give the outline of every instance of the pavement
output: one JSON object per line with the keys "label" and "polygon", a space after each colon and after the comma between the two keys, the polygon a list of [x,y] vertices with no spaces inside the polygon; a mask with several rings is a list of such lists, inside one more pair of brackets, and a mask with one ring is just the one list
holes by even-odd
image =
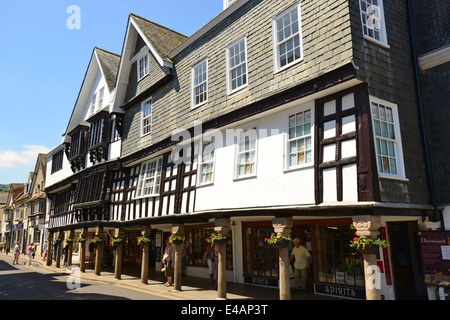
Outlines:
{"label": "pavement", "polygon": [[[217,300],[217,283],[211,283],[209,279],[190,276],[183,276],[181,282],[181,291],[176,291],[173,286],[167,287],[164,285],[166,281],[163,273],[158,271],[152,270],[149,271],[149,279],[146,285],[140,282],[140,275],[136,274],[140,270],[123,268],[122,275],[120,280],[114,278],[114,272],[113,268],[103,268],[100,275],[96,275],[92,266],[86,265],[86,271],[81,274],[81,283],[85,280],[87,281],[113,285],[148,293],[163,295],[178,300]],[[227,282],[227,300],[279,300],[279,292],[278,288],[266,287],[246,284]],[[67,268],[62,266],[62,260],[60,268],[56,268],[54,260],[52,266],[47,266],[46,261],[42,261],[42,257],[36,257],[32,262],[32,267],[38,269],[43,269],[49,272],[62,273],[70,275],[71,271]],[[291,288],[291,300],[336,300],[338,299],[314,294],[312,291],[299,291]],[[23,263],[28,256],[22,254],[19,259],[19,263]],[[9,257],[13,260],[13,254],[0,253],[0,255]],[[74,262],[73,266],[80,266]]]}

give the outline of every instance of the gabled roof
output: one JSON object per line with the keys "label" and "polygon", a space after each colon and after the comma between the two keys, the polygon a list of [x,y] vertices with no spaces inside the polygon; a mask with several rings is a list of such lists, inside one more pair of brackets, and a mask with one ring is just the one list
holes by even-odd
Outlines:
{"label": "gabled roof", "polygon": [[120,55],[110,52],[100,48],[95,47],[94,50],[97,55],[100,65],[102,71],[104,76],[110,92],[114,91],[119,66],[120,62]]}
{"label": "gabled roof", "polygon": [[120,56],[116,54],[97,47],[94,47],[88,67],[86,72],[74,107],[66,130],[63,136],[65,136],[81,123],[85,119],[78,119],[80,115],[76,116],[76,110],[79,108],[85,107],[84,99],[86,99],[90,92],[85,92],[91,88],[85,88],[85,85],[88,86],[94,81],[93,74],[97,72],[92,70],[100,70],[100,71],[106,82],[110,93],[115,90],[115,87],[120,60]]}
{"label": "gabled roof", "polygon": [[158,57],[162,60],[167,63],[172,64],[172,62],[168,56],[168,54],[184,42],[188,37],[182,34],[165,27],[141,17],[135,14],[130,13],[130,20],[135,23],[135,26],[137,26],[137,30],[152,51],[154,55]]}

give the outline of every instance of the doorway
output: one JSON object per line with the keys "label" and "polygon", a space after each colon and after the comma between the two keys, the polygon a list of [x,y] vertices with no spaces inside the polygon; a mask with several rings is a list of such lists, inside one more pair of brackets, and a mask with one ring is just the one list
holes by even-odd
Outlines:
{"label": "doorway", "polygon": [[[301,244],[307,249],[311,256],[309,260],[310,267],[309,267],[307,275],[306,286],[307,290],[312,290],[314,286],[314,268],[312,263],[313,259],[312,260],[313,254],[313,240],[312,242],[313,237],[311,233],[311,226],[307,225],[296,225],[294,228],[294,235],[293,239],[295,238],[299,238]],[[294,263],[294,258],[292,261],[292,268]]]}
{"label": "doorway", "polygon": [[426,297],[426,290],[423,284],[424,280],[420,260],[420,252],[417,245],[418,241],[417,237],[418,227],[416,222],[390,222],[388,226],[390,243],[391,259],[393,266],[393,272],[395,295],[397,300],[414,299],[422,299]]}

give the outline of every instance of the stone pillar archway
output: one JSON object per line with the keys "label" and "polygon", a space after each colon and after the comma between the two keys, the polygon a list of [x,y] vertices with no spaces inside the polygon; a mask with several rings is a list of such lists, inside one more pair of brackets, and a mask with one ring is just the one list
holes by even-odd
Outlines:
{"label": "stone pillar archway", "polygon": [[[86,253],[86,241],[81,241],[79,242],[80,246],[80,252],[79,256],[80,264],[80,270],[81,272],[85,272],[86,265],[85,261]],[[87,228],[83,228],[81,229],[80,238],[86,239],[88,233],[88,229]]]}
{"label": "stone pillar archway", "polygon": [[[142,243],[142,252],[141,273],[141,277],[140,279],[142,284],[147,284],[148,282],[148,276],[150,247],[149,243]],[[150,237],[151,230],[151,226],[143,226],[145,227],[141,227],[141,236],[148,238]]]}
{"label": "stone pillar archway", "polygon": [[[73,244],[73,242],[70,242],[74,240],[74,234],[75,234],[74,230],[70,230],[68,237],[66,240],[68,245],[67,259],[67,267],[71,266],[72,264]],[[71,240],[68,240],[69,239]]]}
{"label": "stone pillar archway", "polygon": [[[226,270],[226,242],[219,244],[218,261],[217,268],[218,274],[217,272],[218,277],[217,298],[219,300],[227,299]],[[230,218],[221,218],[219,219],[215,219],[215,226],[214,231],[220,234],[226,238],[231,230],[230,225]]]}
{"label": "stone pillar archway", "polygon": [[[279,282],[280,300],[291,300],[290,288],[289,267],[289,247],[279,248]],[[293,225],[293,219],[290,217],[285,217],[281,218],[273,218],[272,223],[274,228],[274,232],[279,236],[283,236],[285,237],[290,236]]]}
{"label": "stone pillar archway", "polygon": [[[376,253],[364,253],[363,255],[366,292],[366,300],[381,300],[380,288],[377,288],[373,283],[372,277],[378,268],[377,269]],[[357,230],[356,235],[365,238],[371,238],[375,240],[379,234],[379,227],[381,226],[380,217],[378,216],[364,215],[362,216],[353,216],[353,224]]]}
{"label": "stone pillar archway", "polygon": [[101,258],[103,250],[104,232],[104,231],[103,227],[100,226],[96,228],[95,236],[102,239],[102,241],[97,243],[95,247],[95,273],[96,275],[100,275],[101,273]]}
{"label": "stone pillar archway", "polygon": [[[174,263],[173,267],[174,271],[174,290],[179,291],[181,291],[181,256],[182,252],[181,243],[176,242],[172,242],[173,249],[174,255]],[[186,236],[185,235],[185,229],[183,224],[173,224],[172,227],[172,235],[178,235],[182,237]]]}
{"label": "stone pillar archway", "polygon": [[114,237],[117,239],[121,239],[122,241],[120,245],[119,243],[116,247],[115,253],[114,270],[114,278],[117,279],[121,279],[122,267],[122,259],[123,249],[125,234],[123,230],[124,229],[116,228],[115,231]]}
{"label": "stone pillar archway", "polygon": [[59,230],[57,238],[60,239],[62,239],[57,243],[56,258],[56,267],[59,268],[60,268],[61,260],[62,242],[62,241],[64,238],[64,232]]}
{"label": "stone pillar archway", "polygon": [[52,232],[48,232],[48,242],[47,257],[46,264],[47,266],[51,266],[52,264],[53,254],[54,256],[53,249],[53,243],[54,233]]}

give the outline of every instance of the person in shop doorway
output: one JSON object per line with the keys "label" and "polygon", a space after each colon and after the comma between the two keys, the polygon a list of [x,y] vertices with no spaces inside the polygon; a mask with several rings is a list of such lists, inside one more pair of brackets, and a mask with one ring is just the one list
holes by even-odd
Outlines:
{"label": "person in shop doorway", "polygon": [[43,256],[42,260],[45,261],[47,257],[48,251],[48,242],[49,241],[45,240],[43,246]]}
{"label": "person in shop doorway", "polygon": [[89,247],[89,265],[93,265],[95,256],[95,244],[92,242],[90,242],[88,249]]}
{"label": "person in shop doorway", "polygon": [[[309,259],[310,255],[308,251],[305,247],[301,245],[299,237],[293,240],[294,247],[291,254],[289,264],[291,263],[292,259],[295,259],[294,266],[294,288],[298,290],[306,290],[306,284],[307,274],[309,267]],[[301,281],[301,288],[300,285],[300,279]]]}
{"label": "person in shop doorway", "polygon": [[67,265],[69,250],[69,246],[68,242],[64,248],[63,247],[62,253],[64,256],[64,267],[68,266]]}
{"label": "person in shop doorway", "polygon": [[209,270],[209,274],[210,282],[213,283],[214,281],[217,257],[218,253],[217,254],[218,249],[218,245],[214,246],[212,243],[212,246],[208,245],[204,254],[204,258],[207,262]]}
{"label": "person in shop doorway", "polygon": [[173,275],[172,256],[173,248],[170,241],[167,238],[166,245],[166,246],[163,257],[164,268],[167,281],[165,284],[166,287],[171,286],[173,286],[173,280],[172,282]]}
{"label": "person in shop doorway", "polygon": [[20,254],[20,242],[17,242],[13,250],[14,257],[13,264],[13,265],[18,264],[18,262]]}

